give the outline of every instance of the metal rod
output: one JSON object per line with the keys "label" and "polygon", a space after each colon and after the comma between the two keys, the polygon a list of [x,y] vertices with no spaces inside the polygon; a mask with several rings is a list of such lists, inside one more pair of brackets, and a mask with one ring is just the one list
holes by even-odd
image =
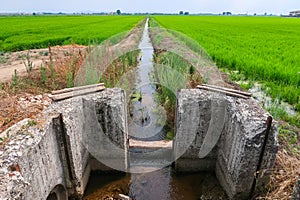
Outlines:
{"label": "metal rod", "polygon": [[265,137],[264,141],[260,155],[258,164],[257,168],[255,172],[255,178],[254,178],[250,194],[249,199],[252,199],[253,196],[256,188],[257,182],[257,180],[259,176],[262,165],[263,159],[265,152],[266,146],[268,142],[270,131],[272,123],[272,119],[273,120],[271,116],[269,116],[266,121],[267,128],[265,133]]}

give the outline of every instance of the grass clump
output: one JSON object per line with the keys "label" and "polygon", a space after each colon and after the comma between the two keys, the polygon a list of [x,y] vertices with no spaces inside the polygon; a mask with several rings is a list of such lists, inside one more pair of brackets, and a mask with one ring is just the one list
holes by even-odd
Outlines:
{"label": "grass clump", "polygon": [[[137,67],[138,63],[138,59],[137,59],[140,53],[140,50],[136,50],[129,52],[124,55],[122,55],[111,63],[101,74],[99,80],[98,78],[98,82],[104,82],[106,87],[110,88],[111,87],[115,87],[118,83],[121,77],[126,73],[136,67]],[[138,95],[138,93],[135,94]]]}
{"label": "grass clump", "polygon": [[156,86],[158,93],[155,97],[158,101],[165,109],[167,112],[167,121],[168,125],[172,129],[168,132],[167,137],[168,139],[172,139],[174,131],[173,129],[174,125],[175,114],[176,98],[176,94],[178,90],[185,88],[193,88],[202,83],[202,78],[193,65],[192,65],[183,58],[176,54],[171,52],[166,52],[156,51],[154,61],[156,64],[152,73],[152,79],[158,83]]}

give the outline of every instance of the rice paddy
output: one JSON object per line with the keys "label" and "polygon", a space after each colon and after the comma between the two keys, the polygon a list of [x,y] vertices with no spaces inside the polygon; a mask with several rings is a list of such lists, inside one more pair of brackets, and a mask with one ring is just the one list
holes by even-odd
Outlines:
{"label": "rice paddy", "polygon": [[300,20],[296,18],[266,17],[242,17],[234,16],[230,17],[218,16],[157,16],[153,18],[163,27],[181,32],[185,34],[196,41],[205,49],[220,68],[225,68],[231,71],[237,71],[241,75],[238,79],[242,81],[248,80],[250,84],[256,81],[263,83],[264,89],[274,100],[276,99],[290,103],[299,111],[300,109],[300,53],[300,34]]}
{"label": "rice paddy", "polygon": [[0,17],[0,51],[5,52],[26,50],[30,49],[47,48],[48,46],[63,45],[74,43],[82,45],[88,45],[95,42],[99,43],[112,36],[121,33],[125,33],[134,27],[144,17],[140,16],[24,16],[18,17]]}

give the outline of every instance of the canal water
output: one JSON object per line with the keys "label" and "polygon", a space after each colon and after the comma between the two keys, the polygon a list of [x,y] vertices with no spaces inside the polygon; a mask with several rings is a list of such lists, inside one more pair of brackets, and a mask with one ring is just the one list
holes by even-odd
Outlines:
{"label": "canal water", "polygon": [[143,31],[143,35],[139,47],[140,51],[141,49],[141,54],[139,58],[139,65],[136,70],[136,79],[135,88],[126,95],[131,97],[129,104],[129,110],[128,125],[129,135],[131,138],[136,140],[151,141],[163,140],[166,136],[166,129],[165,124],[166,118],[166,114],[163,107],[159,105],[155,99],[156,90],[156,86],[151,79],[151,76],[154,66],[152,61],[154,53],[154,49],[151,42],[149,35],[148,26],[148,18]]}
{"label": "canal water", "polygon": [[[172,169],[171,163],[172,149],[156,149],[130,148],[129,157],[129,168],[130,173],[122,174],[92,174],[86,190],[85,200],[104,199],[120,194],[124,194],[135,200],[174,200],[219,199],[227,199],[225,193],[222,189],[213,173],[208,173],[176,174]],[[164,140],[166,136],[166,114],[161,106],[155,101],[156,89],[156,85],[151,82],[151,72],[154,66],[152,62],[154,51],[149,35],[148,24],[148,18],[147,20],[139,47],[141,53],[139,65],[135,71],[136,79],[134,88],[126,95],[130,97],[128,104],[128,127],[130,139],[142,141],[155,141]]]}

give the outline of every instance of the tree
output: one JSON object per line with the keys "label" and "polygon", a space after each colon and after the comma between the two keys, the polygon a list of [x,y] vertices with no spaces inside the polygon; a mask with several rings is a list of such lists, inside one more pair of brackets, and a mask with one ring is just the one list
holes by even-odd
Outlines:
{"label": "tree", "polygon": [[185,12],[181,11],[180,10],[179,15],[183,15],[184,13]]}
{"label": "tree", "polygon": [[189,12],[185,12],[184,15],[189,15]]}
{"label": "tree", "polygon": [[121,11],[119,9],[115,12],[119,15],[121,14]]}
{"label": "tree", "polygon": [[230,12],[223,12],[223,15],[232,15],[232,13]]}

